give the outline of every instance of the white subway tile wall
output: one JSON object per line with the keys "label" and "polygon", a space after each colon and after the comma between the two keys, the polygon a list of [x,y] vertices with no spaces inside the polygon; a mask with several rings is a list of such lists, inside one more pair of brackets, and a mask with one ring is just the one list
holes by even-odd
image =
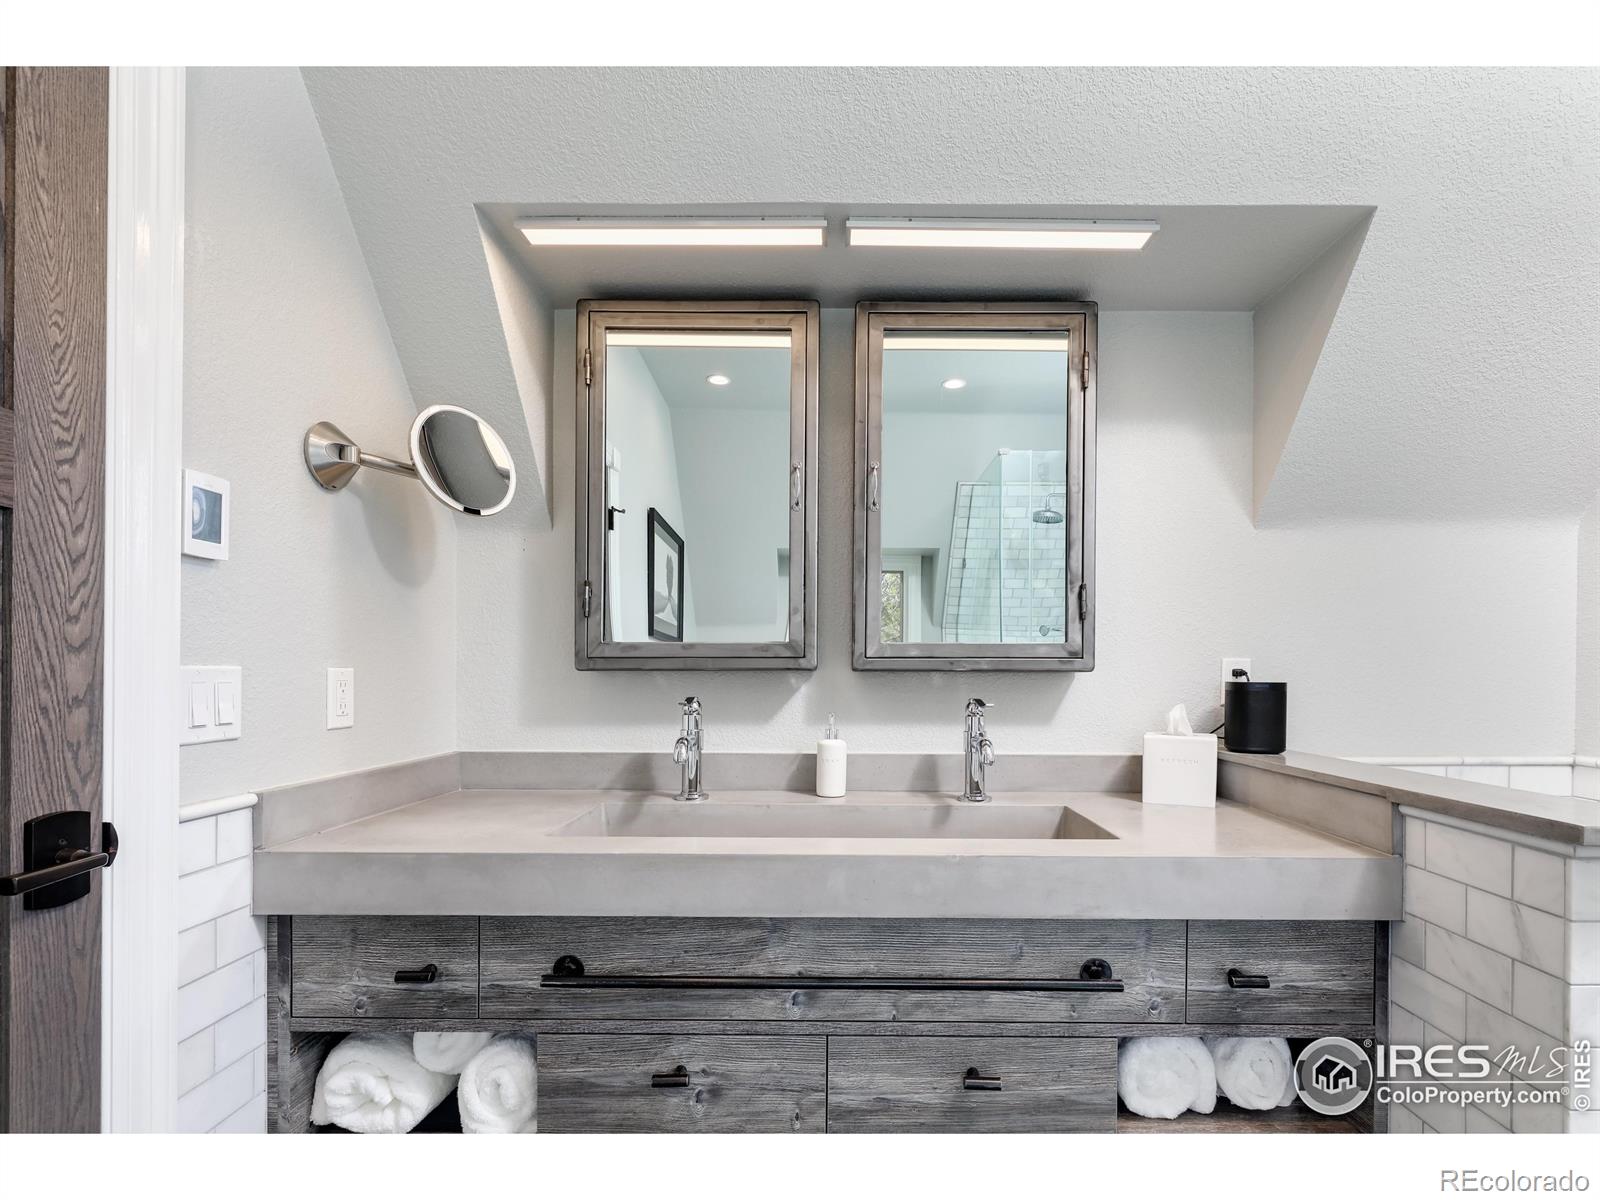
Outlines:
{"label": "white subway tile wall", "polygon": [[1585,1040],[1600,1044],[1600,859],[1577,857],[1571,848],[1519,838],[1515,843],[1489,829],[1404,809],[1404,920],[1391,923],[1390,1041],[1394,1044],[1484,1044],[1498,1062],[1494,1079],[1518,1086],[1570,1089],[1560,1103],[1390,1104],[1390,1129],[1394,1132],[1579,1132],[1594,1128],[1592,1113],[1581,1108],[1598,1100],[1596,1085],[1578,1086],[1564,1060],[1549,1058],[1551,1050]]}
{"label": "white subway tile wall", "polygon": [[179,961],[177,1023],[178,1128],[181,1132],[262,1133],[266,1131],[266,1066],[265,938],[263,921],[250,916],[252,829],[250,810],[245,808],[184,822],[179,827]]}

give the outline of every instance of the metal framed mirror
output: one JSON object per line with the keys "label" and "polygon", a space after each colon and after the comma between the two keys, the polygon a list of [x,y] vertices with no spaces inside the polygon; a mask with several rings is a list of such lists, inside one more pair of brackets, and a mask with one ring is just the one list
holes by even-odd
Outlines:
{"label": "metal framed mirror", "polygon": [[1094,527],[1096,304],[1088,302],[861,303],[856,314],[855,596],[853,666],[861,670],[1088,671],[1094,664]]}
{"label": "metal framed mirror", "polygon": [[579,303],[577,315],[576,554],[576,664],[579,669],[814,669],[816,664],[818,305],[809,301],[691,302],[589,300]]}

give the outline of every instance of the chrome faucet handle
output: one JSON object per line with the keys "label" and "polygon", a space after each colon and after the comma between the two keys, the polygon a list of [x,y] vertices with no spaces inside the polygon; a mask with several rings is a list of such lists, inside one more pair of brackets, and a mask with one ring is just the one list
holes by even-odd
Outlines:
{"label": "chrome faucet handle", "polygon": [[690,745],[688,737],[680,736],[675,742],[672,754],[673,762],[678,765],[682,765],[688,761]]}
{"label": "chrome faucet handle", "polygon": [[699,698],[694,696],[690,696],[679,702],[685,716],[697,716],[701,714],[702,708]]}
{"label": "chrome faucet handle", "polygon": [[978,750],[980,761],[984,766],[994,765],[995,756],[992,742],[986,736],[979,741]]}
{"label": "chrome faucet handle", "polygon": [[980,719],[984,716],[987,710],[999,707],[980,698],[971,698],[966,702],[965,712],[968,717],[976,717]]}

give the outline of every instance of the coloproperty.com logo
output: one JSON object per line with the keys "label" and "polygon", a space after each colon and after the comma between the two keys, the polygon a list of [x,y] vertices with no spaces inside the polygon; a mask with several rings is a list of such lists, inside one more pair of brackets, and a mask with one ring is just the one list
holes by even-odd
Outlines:
{"label": "coloproperty.com logo", "polygon": [[1466,1105],[1471,1104],[1504,1108],[1510,1105],[1555,1104],[1581,1112],[1592,1107],[1593,1055],[1589,1041],[1528,1049],[1508,1047],[1496,1052],[1484,1044],[1422,1046],[1357,1042],[1333,1036],[1309,1043],[1296,1059],[1295,1076],[1296,1092],[1309,1108],[1325,1115],[1342,1115],[1355,1110],[1375,1089],[1377,1103]]}

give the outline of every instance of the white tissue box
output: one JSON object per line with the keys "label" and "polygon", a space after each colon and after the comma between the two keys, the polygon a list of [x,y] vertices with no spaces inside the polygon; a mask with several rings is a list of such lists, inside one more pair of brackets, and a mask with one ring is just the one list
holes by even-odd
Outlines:
{"label": "white tissue box", "polygon": [[1143,780],[1143,802],[1151,804],[1208,807],[1215,807],[1217,774],[1217,739],[1215,735],[1146,733],[1144,737]]}

